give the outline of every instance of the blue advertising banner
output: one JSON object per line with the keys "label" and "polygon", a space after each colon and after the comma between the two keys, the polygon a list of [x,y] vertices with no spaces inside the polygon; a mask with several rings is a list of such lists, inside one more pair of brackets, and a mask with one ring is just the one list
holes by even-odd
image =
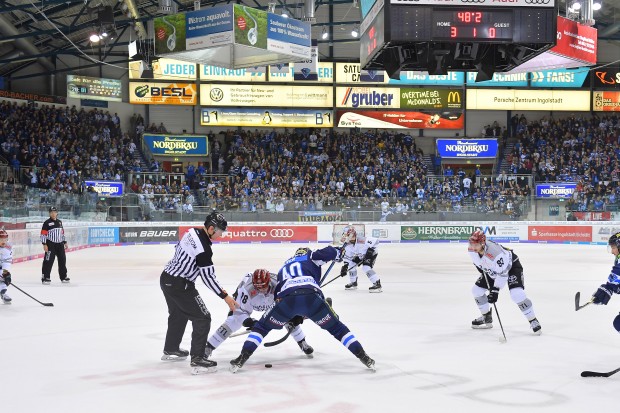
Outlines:
{"label": "blue advertising banner", "polygon": [[204,37],[209,35],[233,30],[233,5],[227,5],[198,10],[186,13],[186,28],[187,50],[191,49],[190,44],[190,39],[195,38]]}
{"label": "blue advertising banner", "polygon": [[97,244],[104,244],[119,243],[119,227],[90,227],[88,235],[88,242],[90,245]]}
{"label": "blue advertising banner", "polygon": [[476,82],[477,72],[467,72],[467,84],[476,87],[528,87],[528,81],[527,72],[511,74],[503,73],[494,73],[492,79],[487,81]]}
{"label": "blue advertising banner", "polygon": [[531,72],[530,77],[531,87],[557,87],[578,88],[583,87],[589,73],[589,68],[585,67],[570,69],[562,69],[539,71]]}
{"label": "blue advertising banner", "polygon": [[[423,72],[406,71],[408,72],[401,72],[400,79],[397,80],[389,78],[389,76],[385,76],[389,84],[416,85],[430,85],[453,86],[463,86],[465,77],[463,72],[449,72],[445,75],[429,75]],[[362,82],[367,81],[362,78]]]}
{"label": "blue advertising banner", "polygon": [[576,183],[572,182],[559,182],[555,183],[536,184],[536,197],[541,198],[564,198],[572,196],[574,192],[576,187]]}
{"label": "blue advertising banner", "polygon": [[152,154],[157,155],[193,156],[204,156],[208,155],[208,141],[207,136],[181,135],[182,136],[161,135],[145,134],[143,137],[145,143],[149,148]]}
{"label": "blue advertising banner", "polygon": [[496,157],[498,149],[498,144],[496,139],[437,139],[437,149],[442,158],[492,158]]}
{"label": "blue advertising banner", "polygon": [[268,13],[268,40],[290,44],[304,45],[303,46],[311,47],[311,26],[307,23],[285,17],[272,13]]}
{"label": "blue advertising banner", "polygon": [[124,183],[119,181],[112,181],[90,180],[85,180],[84,183],[87,187],[93,187],[96,192],[101,196],[118,197],[124,195]]}

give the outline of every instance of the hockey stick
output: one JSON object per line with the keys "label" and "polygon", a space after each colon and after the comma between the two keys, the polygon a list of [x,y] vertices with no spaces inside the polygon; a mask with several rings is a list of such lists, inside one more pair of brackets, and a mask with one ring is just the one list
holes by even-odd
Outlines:
{"label": "hockey stick", "polygon": [[38,300],[29,294],[24,291],[13,283],[10,284],[19,291],[21,292],[35,301],[39,303],[44,306],[48,307],[52,307],[55,305],[52,303],[45,303]]}
{"label": "hockey stick", "polygon": [[251,329],[248,329],[234,333],[229,336],[229,338],[245,335],[249,334],[251,331]]}
{"label": "hockey stick", "polygon": [[[291,333],[294,328],[290,328],[292,329],[288,330],[286,335],[279,339],[272,342],[266,343],[265,342],[264,347],[272,347],[282,343],[283,342],[289,337]],[[332,299],[328,297],[325,300],[331,309],[332,305]]]}
{"label": "hockey stick", "polygon": [[[499,339],[501,343],[505,343],[508,341],[507,340],[500,316],[496,306],[496,303],[494,301],[493,305],[498,321],[499,322],[503,337],[500,337]],[[483,275],[488,288],[489,292],[491,291],[490,284],[486,273],[483,270]]]}
{"label": "hockey stick", "polygon": [[575,296],[575,311],[578,311],[583,308],[593,303],[593,299],[592,297],[589,301],[582,305],[578,304],[580,303],[580,292],[577,292]]}
{"label": "hockey stick", "polygon": [[617,368],[617,369],[607,372],[582,371],[581,376],[582,377],[609,377],[619,372],[620,372],[620,368]]}

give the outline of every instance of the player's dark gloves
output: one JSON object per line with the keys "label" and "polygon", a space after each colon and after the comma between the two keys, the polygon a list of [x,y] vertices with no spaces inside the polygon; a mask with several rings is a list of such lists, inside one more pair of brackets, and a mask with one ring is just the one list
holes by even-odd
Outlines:
{"label": "player's dark gloves", "polygon": [[593,300],[591,301],[595,304],[600,305],[600,304],[607,305],[611,297],[612,293],[607,287],[606,284],[602,284],[593,295]]}
{"label": "player's dark gloves", "polygon": [[490,304],[496,303],[497,299],[498,299],[499,289],[495,287],[493,287],[490,291],[487,297]]}
{"label": "player's dark gloves", "polygon": [[257,321],[257,320],[250,317],[248,317],[243,321],[242,325],[248,329],[252,329],[255,324]]}

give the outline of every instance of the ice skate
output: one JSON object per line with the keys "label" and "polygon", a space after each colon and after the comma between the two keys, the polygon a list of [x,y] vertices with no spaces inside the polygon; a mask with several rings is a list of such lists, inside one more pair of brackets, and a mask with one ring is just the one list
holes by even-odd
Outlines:
{"label": "ice skate", "polygon": [[51,283],[51,279],[49,278],[45,278],[44,276],[41,280],[43,285],[49,285]]}
{"label": "ice skate", "polygon": [[530,326],[534,334],[539,335],[541,335],[542,331],[542,328],[537,318],[533,318],[535,319],[530,320]]}
{"label": "ice skate", "polygon": [[193,356],[190,363],[191,369],[191,374],[196,375],[208,373],[212,373],[217,371],[217,362],[209,360],[207,358],[199,356]]}
{"label": "ice skate", "polygon": [[356,290],[357,288],[357,281],[354,281],[350,283],[345,285],[345,290]]}
{"label": "ice skate", "polygon": [[6,290],[5,288],[4,290],[0,291],[0,295],[1,299],[4,304],[11,304],[12,298],[7,295]]}
{"label": "ice skate", "polygon": [[242,351],[240,355],[235,359],[230,361],[230,370],[232,373],[236,373],[240,368],[242,368],[245,363],[249,358],[252,354],[246,351]]}
{"label": "ice skate", "polygon": [[379,280],[373,284],[369,289],[369,292],[372,293],[378,293],[382,292],[382,288],[380,280]]}
{"label": "ice skate", "polygon": [[313,352],[314,352],[313,348],[309,345],[307,343],[305,340],[306,339],[303,339],[297,342],[297,343],[302,351],[305,353],[308,358],[313,358]]}
{"label": "ice skate", "polygon": [[472,328],[475,329],[489,329],[493,327],[492,322],[492,311],[490,308],[489,311],[481,316],[472,321]]}
{"label": "ice skate", "polygon": [[375,361],[371,358],[362,350],[359,354],[356,355],[359,359],[365,366],[373,371],[373,372],[376,371],[375,365]]}
{"label": "ice skate", "polygon": [[62,279],[61,282],[64,283],[70,283],[70,278],[67,277],[67,278]]}
{"label": "ice skate", "polygon": [[176,351],[164,351],[161,360],[175,361],[180,360],[185,360],[189,355],[189,351],[181,349],[180,349]]}

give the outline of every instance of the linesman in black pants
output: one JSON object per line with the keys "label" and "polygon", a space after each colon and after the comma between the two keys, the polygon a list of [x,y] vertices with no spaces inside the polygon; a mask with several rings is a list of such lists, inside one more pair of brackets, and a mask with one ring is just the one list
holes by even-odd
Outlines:
{"label": "linesman in black pants", "polygon": [[[205,349],[211,325],[211,315],[195,286],[196,279],[200,277],[206,286],[226,302],[232,313],[239,305],[220,285],[216,278],[213,261],[212,240],[222,235],[227,227],[227,222],[222,214],[213,212],[207,216],[202,228],[191,228],[176,245],[174,256],[167,264],[160,277],[160,283],[168,308],[168,326],[162,360],[185,360],[189,354],[192,358],[190,363],[192,374],[202,374],[216,371],[217,363],[205,357]],[[191,320],[193,328],[190,351],[179,349],[188,320]]]}
{"label": "linesman in black pants", "polygon": [[68,247],[65,237],[63,225],[61,220],[57,219],[58,212],[56,207],[49,207],[49,216],[51,217],[44,222],[41,232],[41,240],[45,254],[42,266],[42,282],[45,286],[51,283],[51,271],[56,257],[58,257],[58,271],[60,279],[62,283],[69,283],[71,279],[67,277],[66,258],[65,251]]}

